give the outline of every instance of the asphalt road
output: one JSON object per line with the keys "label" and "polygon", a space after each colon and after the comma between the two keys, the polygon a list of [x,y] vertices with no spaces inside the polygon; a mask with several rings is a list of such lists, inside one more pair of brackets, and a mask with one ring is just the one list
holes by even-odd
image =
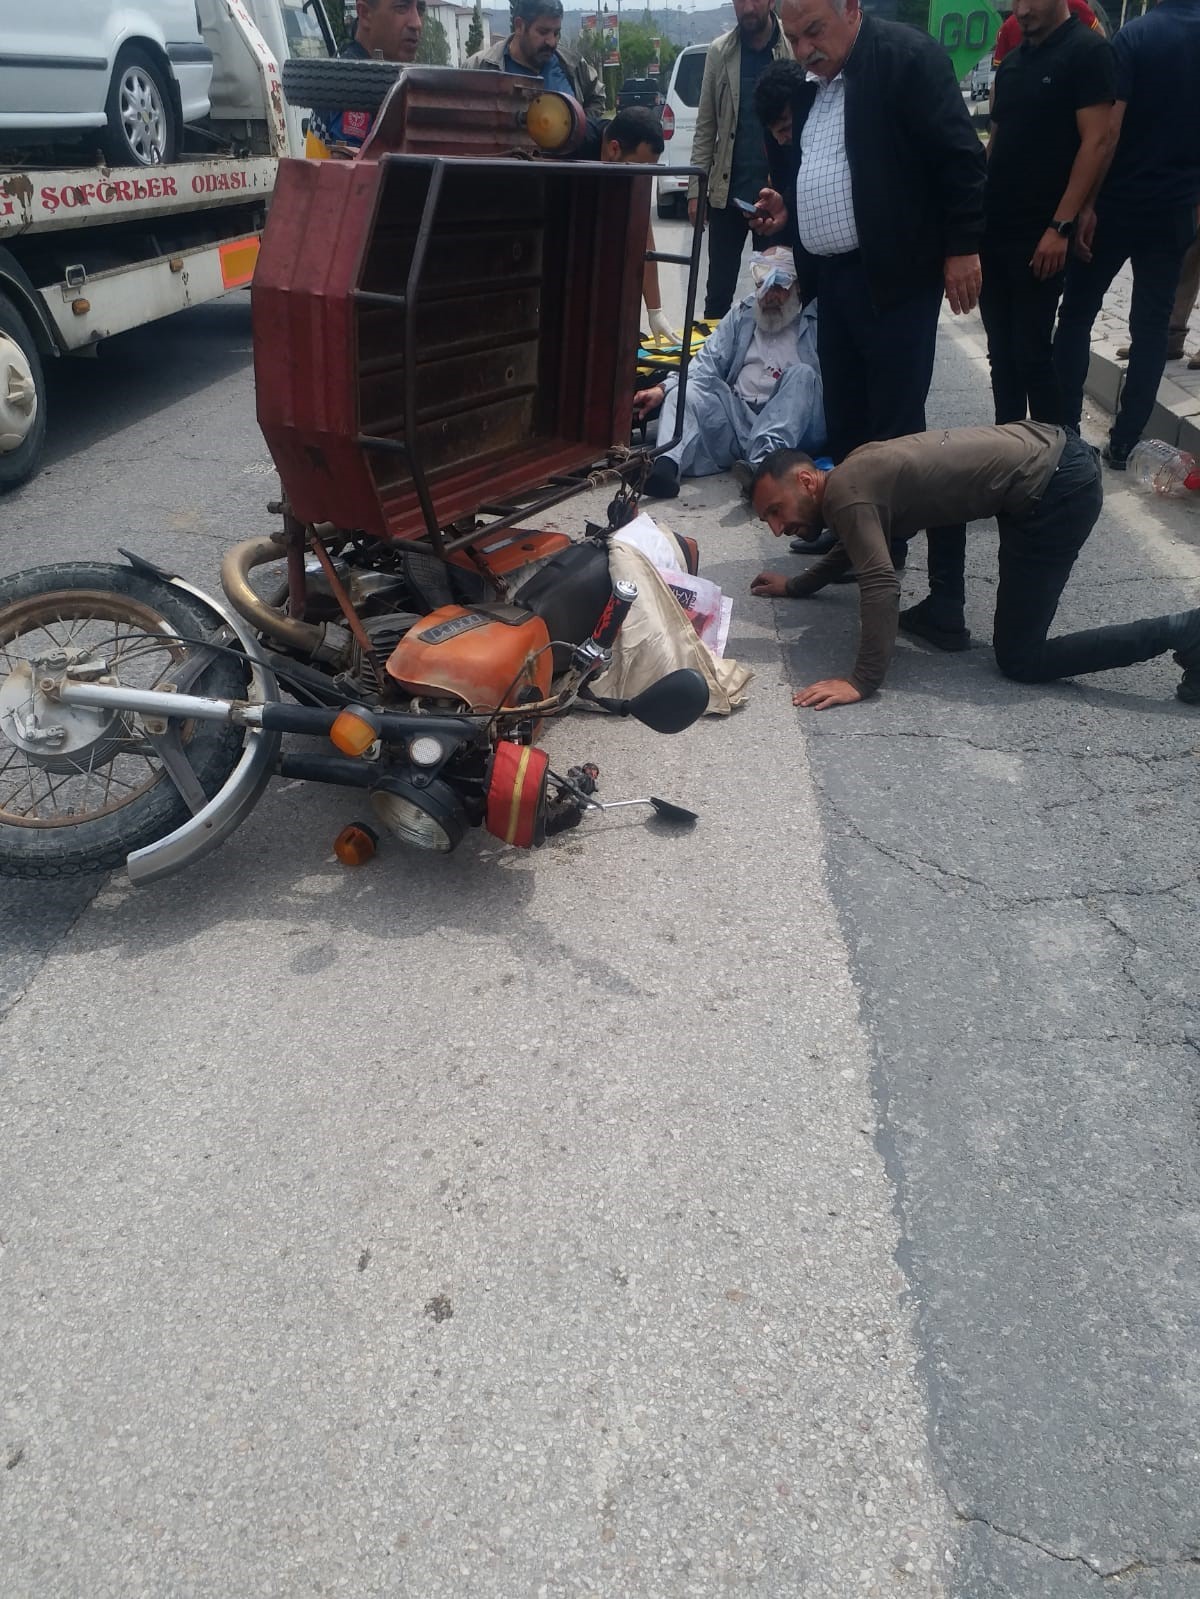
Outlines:
{"label": "asphalt road", "polygon": [[[278,784],[225,850],[185,876],[137,893],[118,880],[73,893],[0,888],[0,1296],[5,1307],[0,1553],[5,1595],[711,1595],[1191,1596],[1200,1567],[1196,1101],[1197,716],[1170,697],[1176,671],[1163,662],[1037,691],[1000,680],[985,646],[953,659],[902,644],[885,692],[865,706],[818,715],[791,709],[789,686],[835,671],[853,649],[854,592],[772,606],[745,597],[750,576],[779,552],[722,478],[688,485],[662,516],[701,539],[704,570],[736,596],[730,652],[755,666],[750,706],[672,740],[582,716],[553,729],[553,752],[599,759],[607,797],[659,792],[702,813],[686,836],[619,811],[524,858],[476,838],[447,860],[388,849],[358,873],[337,867],[328,846],[356,805],[337,794]],[[274,483],[253,420],[247,304],[237,298],[115,344],[95,366],[59,376],[50,470],[0,507],[3,569],[134,547],[210,584],[225,543],[262,527]],[[1195,603],[1200,520],[1115,487],[1062,607],[1067,627]],[[977,328],[946,328],[930,420],[988,419]],[[969,621],[982,642],[994,583],[994,531],[972,538]],[[578,501],[558,513],[569,528],[595,508]],[[919,543],[905,591],[920,592]]]}

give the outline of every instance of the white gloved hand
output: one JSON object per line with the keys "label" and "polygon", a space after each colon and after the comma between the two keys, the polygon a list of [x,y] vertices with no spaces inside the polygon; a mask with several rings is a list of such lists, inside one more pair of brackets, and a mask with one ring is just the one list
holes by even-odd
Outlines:
{"label": "white gloved hand", "polygon": [[660,307],[648,310],[648,317],[652,342],[658,345],[681,345],[681,334],[672,329]]}

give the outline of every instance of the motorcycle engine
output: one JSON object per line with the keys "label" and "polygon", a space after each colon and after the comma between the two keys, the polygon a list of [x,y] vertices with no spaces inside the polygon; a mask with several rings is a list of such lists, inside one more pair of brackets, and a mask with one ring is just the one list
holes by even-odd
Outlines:
{"label": "motorcycle engine", "polygon": [[[395,612],[362,618],[362,625],[373,646],[375,657],[382,668],[410,628],[421,619],[412,612]],[[339,681],[372,699],[394,691],[394,686],[386,676],[378,676],[371,660],[366,656],[357,640],[352,638],[348,668]]]}

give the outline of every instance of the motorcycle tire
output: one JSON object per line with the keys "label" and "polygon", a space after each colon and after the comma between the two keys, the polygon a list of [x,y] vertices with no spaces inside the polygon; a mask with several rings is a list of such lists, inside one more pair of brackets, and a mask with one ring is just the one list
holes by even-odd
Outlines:
{"label": "motorcycle tire", "polygon": [[377,112],[403,70],[403,64],[374,59],[346,58],[311,59],[297,58],[285,61],[282,71],[282,82],[285,98],[292,105],[332,114],[347,111]]}
{"label": "motorcycle tire", "polygon": [[[69,755],[32,758],[7,735],[0,698],[0,877],[58,879],[109,871],[122,865],[129,854],[171,833],[193,813],[164,768],[139,747],[128,722],[117,716],[86,748]],[[61,564],[29,570],[0,581],[0,696],[18,660],[26,659],[18,641],[24,636],[35,654],[43,641],[88,645],[89,636],[104,642],[112,674],[136,687],[150,688],[187,655],[187,640],[207,640],[216,632],[214,615],[199,601],[167,583],[129,567],[98,562]],[[227,724],[199,720],[185,725],[181,737],[185,756],[207,799],[218,793],[238,763],[244,732]],[[221,698],[244,698],[249,680],[247,664],[232,655],[215,654],[186,691]],[[97,810],[88,799],[94,785],[106,800]],[[140,785],[130,779],[141,773],[140,761],[150,768]],[[65,790],[67,809],[59,805]]]}

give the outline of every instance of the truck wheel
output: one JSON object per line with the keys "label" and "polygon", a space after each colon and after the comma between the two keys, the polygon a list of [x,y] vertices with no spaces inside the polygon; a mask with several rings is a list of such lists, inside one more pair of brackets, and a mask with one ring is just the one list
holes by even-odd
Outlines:
{"label": "truck wheel", "polygon": [[[213,617],[197,600],[164,582],[128,567],[86,562],[36,568],[0,581],[0,877],[61,878],[117,868],[130,853],[172,832],[192,813],[141,721],[130,714],[57,706],[47,724],[31,691],[30,663],[65,650],[96,664],[98,681],[145,689],[164,683],[192,650],[192,642],[212,637]],[[197,722],[168,724],[178,730],[174,756],[182,756],[204,796],[210,799],[228,779],[240,756],[244,733],[227,723]],[[214,653],[188,692],[238,699],[245,693],[249,670],[238,657]]]}
{"label": "truck wheel", "polygon": [[0,292],[0,491],[12,489],[24,482],[35,472],[44,442],[46,427],[46,399],[43,367],[34,339],[24,319],[11,300]]}
{"label": "truck wheel", "polygon": [[282,72],[282,83],[285,97],[291,105],[333,113],[349,110],[376,113],[404,69],[402,64],[372,59],[348,58],[310,59],[298,58],[285,61]]}
{"label": "truck wheel", "polygon": [[177,154],[179,139],[178,121],[165,70],[141,47],[130,45],[122,48],[117,57],[106,105],[107,127],[102,142],[108,161],[117,166],[151,166],[173,161]]}

